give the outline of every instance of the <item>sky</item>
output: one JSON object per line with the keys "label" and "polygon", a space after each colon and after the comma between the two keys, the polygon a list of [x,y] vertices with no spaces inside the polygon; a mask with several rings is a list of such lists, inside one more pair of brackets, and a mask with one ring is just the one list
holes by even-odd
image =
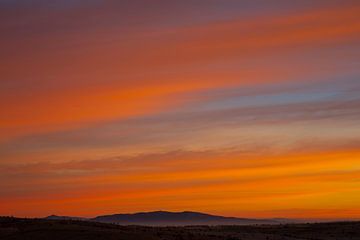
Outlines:
{"label": "sky", "polygon": [[273,217],[302,218],[360,218],[360,2],[344,0],[178,0],[101,0],[66,0],[58,1],[36,0],[0,0],[0,214],[27,217],[41,217],[53,214],[89,217],[106,214],[161,210],[174,211],[189,210],[229,216],[262,218]]}

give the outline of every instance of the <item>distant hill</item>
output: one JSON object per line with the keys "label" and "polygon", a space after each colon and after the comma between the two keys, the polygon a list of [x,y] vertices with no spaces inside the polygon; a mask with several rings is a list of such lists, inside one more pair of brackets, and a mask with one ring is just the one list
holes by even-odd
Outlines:
{"label": "distant hill", "polygon": [[52,220],[87,220],[89,219],[79,217],[63,216],[51,215],[46,217],[43,219]]}
{"label": "distant hill", "polygon": [[180,212],[154,211],[156,212],[146,212],[130,214],[118,214],[99,216],[92,219],[92,221],[108,223],[116,223],[122,225],[138,225],[161,226],[174,226],[197,225],[239,225],[262,224],[278,224],[284,221],[280,221],[269,219],[254,219],[242,218],[228,217],[218,216],[196,212],[189,212],[191,211]]}

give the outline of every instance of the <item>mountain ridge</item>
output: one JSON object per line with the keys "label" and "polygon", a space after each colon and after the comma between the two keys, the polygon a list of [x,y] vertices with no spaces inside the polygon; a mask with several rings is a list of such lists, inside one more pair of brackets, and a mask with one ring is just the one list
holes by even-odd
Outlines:
{"label": "mountain ridge", "polygon": [[175,226],[198,225],[242,225],[265,224],[279,224],[289,221],[286,219],[279,220],[273,219],[263,219],[231,217],[219,216],[205,213],[190,211],[175,212],[165,211],[153,211],[149,212],[123,213],[104,215],[100,215],[93,218],[85,218],[53,215],[46,217],[46,219],[61,220],[83,220],[107,223],[113,223],[121,225],[138,225],[161,226]]}

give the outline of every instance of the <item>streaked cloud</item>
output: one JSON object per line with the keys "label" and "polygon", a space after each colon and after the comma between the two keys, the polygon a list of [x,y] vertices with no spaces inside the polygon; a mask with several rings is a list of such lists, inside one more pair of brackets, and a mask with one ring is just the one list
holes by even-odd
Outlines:
{"label": "streaked cloud", "polygon": [[75,1],[0,1],[1,58],[0,64],[0,214],[31,216],[50,214],[57,208],[62,215],[91,215],[107,213],[152,210],[162,207],[171,210],[196,210],[229,215],[265,217],[356,217],[359,212],[359,183],[356,177],[359,173],[360,119],[359,76],[360,6],[357,1],[237,1],[233,0],[185,1]]}

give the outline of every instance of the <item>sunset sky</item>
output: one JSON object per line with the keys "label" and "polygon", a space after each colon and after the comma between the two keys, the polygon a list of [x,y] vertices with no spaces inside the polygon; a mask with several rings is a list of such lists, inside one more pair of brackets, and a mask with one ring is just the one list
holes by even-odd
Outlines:
{"label": "sunset sky", "polygon": [[360,218],[360,0],[148,0],[0,0],[0,215],[41,217],[52,214],[88,217],[105,214],[160,210],[177,211],[189,210],[229,216],[265,218],[270,217],[309,218]]}

